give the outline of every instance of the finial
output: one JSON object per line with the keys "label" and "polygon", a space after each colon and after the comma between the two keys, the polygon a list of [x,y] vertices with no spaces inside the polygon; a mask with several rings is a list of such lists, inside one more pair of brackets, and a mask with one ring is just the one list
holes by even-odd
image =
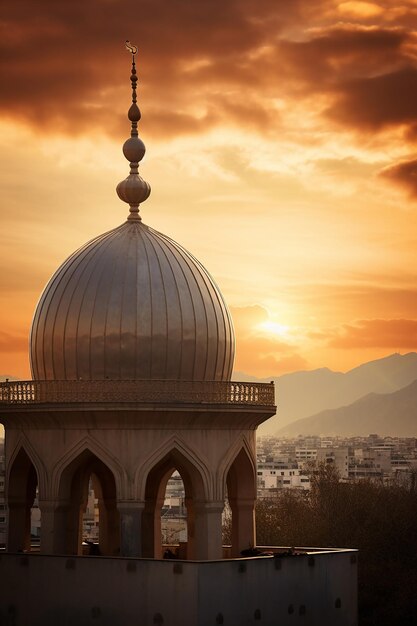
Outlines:
{"label": "finial", "polygon": [[117,185],[116,191],[120,199],[130,204],[130,213],[128,217],[128,221],[142,221],[139,212],[139,204],[148,198],[151,190],[150,185],[141,178],[138,173],[139,163],[142,159],[145,153],[145,146],[138,135],[138,123],[141,118],[141,114],[137,102],[137,96],[136,89],[138,80],[136,71],[135,58],[138,48],[126,39],[125,45],[126,49],[132,54],[132,66],[130,79],[132,88],[132,103],[128,112],[128,118],[131,122],[131,137],[123,144],[123,154],[130,163],[130,173],[128,177]]}

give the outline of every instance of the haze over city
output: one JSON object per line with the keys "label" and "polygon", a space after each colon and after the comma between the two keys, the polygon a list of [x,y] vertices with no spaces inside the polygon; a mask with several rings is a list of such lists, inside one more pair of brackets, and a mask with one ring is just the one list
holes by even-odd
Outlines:
{"label": "haze over city", "polygon": [[0,184],[3,188],[0,293],[0,374],[29,378],[27,341],[32,314],[43,286],[65,257],[98,233],[122,223],[127,212],[113,190],[127,172],[120,150],[120,138],[126,136],[127,63],[119,49],[127,37],[138,45],[140,133],[148,149],[140,171],[152,187],[152,195],[142,210],[144,222],[174,238],[198,257],[214,276],[231,308],[237,337],[235,370],[260,377],[325,366],[342,371],[391,353],[413,351],[417,346],[416,292],[417,108],[417,9],[414,2],[308,1],[231,0],[225,2],[125,2],[114,9],[114,3],[10,3],[3,8]]}

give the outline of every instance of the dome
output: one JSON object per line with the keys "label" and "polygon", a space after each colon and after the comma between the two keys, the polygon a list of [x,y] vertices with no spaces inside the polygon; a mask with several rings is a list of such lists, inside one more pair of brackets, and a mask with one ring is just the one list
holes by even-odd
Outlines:
{"label": "dome", "polygon": [[132,55],[132,102],[128,114],[131,125],[131,137],[124,143],[123,152],[130,165],[130,175],[116,187],[118,197],[130,205],[129,216],[124,224],[88,242],[65,261],[48,283],[37,306],[32,323],[30,343],[30,359],[33,378],[39,380],[111,379],[116,380],[149,379],[201,381],[217,381],[230,380],[234,356],[234,334],[230,315],[220,292],[210,275],[193,256],[173,240],[142,223],[138,206],[150,196],[150,185],[140,177],[138,169],[145,152],[145,145],[138,136],[137,126],[141,117],[136,94],[137,80],[135,62],[136,47],[129,44],[128,48]]}
{"label": "dome", "polygon": [[120,379],[230,380],[234,355],[234,336],[230,315],[220,292],[210,275],[194,257],[170,238],[137,221],[127,221],[120,226],[90,241],[66,260],[53,276],[42,294],[33,319],[30,344],[30,353],[33,378],[38,380],[101,379]]}

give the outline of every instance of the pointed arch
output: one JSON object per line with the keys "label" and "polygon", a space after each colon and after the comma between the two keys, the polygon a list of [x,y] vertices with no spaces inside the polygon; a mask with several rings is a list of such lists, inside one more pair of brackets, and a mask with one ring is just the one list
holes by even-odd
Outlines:
{"label": "pointed arch", "polygon": [[[120,517],[117,507],[118,493],[116,479],[120,480],[120,471],[113,459],[107,459],[108,455],[88,437],[72,448],[56,466],[55,478],[56,502],[54,552],[65,554],[82,554],[83,526],[83,515],[86,509],[90,483],[93,482],[95,494],[98,500],[99,516],[99,534],[100,550],[102,554],[112,556],[118,554],[120,549]],[[116,465],[116,475],[114,469]]]}
{"label": "pointed arch", "polygon": [[[218,495],[219,499],[224,498],[228,475],[230,469],[240,454],[246,455],[247,460],[252,469],[254,479],[256,480],[256,458],[245,436],[243,434],[234,444],[223,458],[218,467],[216,478],[216,487],[221,491]],[[246,463],[246,474],[249,470],[249,466]]]}
{"label": "pointed arch", "polygon": [[90,436],[86,436],[70,449],[54,466],[51,473],[51,490],[54,498],[58,498],[62,476],[65,470],[79,457],[85,452],[89,452],[100,460],[112,472],[115,482],[116,488],[116,492],[119,498],[123,497],[123,485],[127,484],[126,471],[114,456],[110,455],[108,451],[96,440]]}
{"label": "pointed arch", "polygon": [[178,471],[184,483],[187,514],[187,558],[199,558],[200,551],[207,549],[206,545],[208,541],[204,534],[207,529],[207,520],[205,512],[201,512],[197,507],[205,507],[212,495],[212,484],[211,477],[207,464],[176,435],[172,435],[152,454],[145,461],[138,470],[136,476],[136,491],[138,499],[144,501],[145,507],[142,516],[142,542],[143,556],[150,558],[161,558],[162,543],[161,526],[161,512],[167,483],[174,470]]}
{"label": "pointed arch", "polygon": [[166,459],[172,458],[174,469],[178,463],[181,474],[181,466],[186,467],[193,472],[194,478],[201,481],[200,496],[205,500],[211,499],[213,490],[211,475],[206,462],[201,456],[197,456],[193,450],[181,439],[176,435],[172,435],[137,468],[134,481],[135,495],[138,500],[143,501],[145,497],[147,480],[150,472]]}
{"label": "pointed arch", "polygon": [[7,549],[12,552],[25,550],[30,552],[31,546],[31,512],[36,496],[36,491],[38,484],[38,474],[34,464],[23,445],[16,447],[15,453],[9,463],[7,482],[7,499],[9,515],[8,526]]}
{"label": "pointed arch", "polygon": [[242,447],[230,465],[226,475],[226,480],[229,502],[231,502],[232,498],[251,500],[255,501],[257,496],[257,477],[256,470],[246,448]]}
{"label": "pointed arch", "polygon": [[43,462],[27,438],[24,433],[20,433],[9,460],[7,464],[7,469],[6,484],[9,484],[11,470],[15,460],[21,451],[23,449],[33,465],[37,475],[38,486],[40,497],[44,496],[47,492],[49,484],[47,471]]}
{"label": "pointed arch", "polygon": [[227,495],[232,514],[231,537],[232,556],[237,557],[246,549],[254,547],[256,542],[255,517],[255,503],[257,495],[257,480],[256,465],[252,451],[246,440],[243,436],[238,447],[233,450],[234,454],[225,459],[222,481],[227,485]]}

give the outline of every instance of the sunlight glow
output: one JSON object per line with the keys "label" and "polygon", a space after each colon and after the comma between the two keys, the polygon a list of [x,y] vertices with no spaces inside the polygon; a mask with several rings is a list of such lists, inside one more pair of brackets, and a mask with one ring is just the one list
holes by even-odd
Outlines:
{"label": "sunlight glow", "polygon": [[282,338],[286,337],[288,333],[289,327],[270,320],[260,323],[258,326],[259,329],[271,335],[274,335]]}

